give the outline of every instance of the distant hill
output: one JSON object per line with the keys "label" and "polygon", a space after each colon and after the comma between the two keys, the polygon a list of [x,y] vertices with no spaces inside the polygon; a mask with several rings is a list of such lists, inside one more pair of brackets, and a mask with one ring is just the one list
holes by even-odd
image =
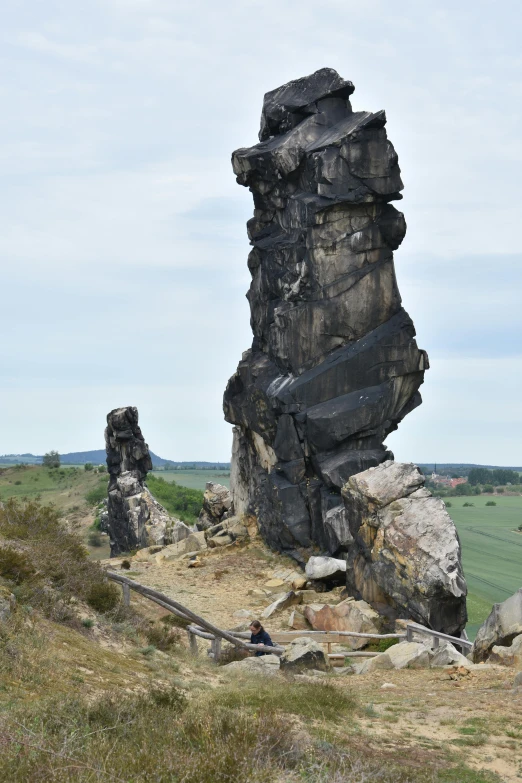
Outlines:
{"label": "distant hill", "polygon": [[522,472],[522,467],[490,465],[483,465],[467,463],[440,463],[417,463],[418,467],[425,473],[431,473],[436,465],[436,472],[439,474],[444,474],[448,472],[458,473],[466,477],[472,468],[485,468],[491,470],[501,469],[512,470],[518,472]]}
{"label": "distant hill", "polygon": [[[231,463],[227,462],[191,461],[182,462],[173,460],[167,460],[158,456],[151,451],[151,457],[154,468],[162,468],[166,465],[170,466],[174,469],[229,469]],[[74,452],[60,455],[60,460],[62,465],[81,465],[89,462],[95,465],[105,464],[106,454],[104,449],[99,449],[90,451]],[[0,456],[0,463],[9,464],[41,464],[43,459],[42,455],[27,454],[12,454]]]}

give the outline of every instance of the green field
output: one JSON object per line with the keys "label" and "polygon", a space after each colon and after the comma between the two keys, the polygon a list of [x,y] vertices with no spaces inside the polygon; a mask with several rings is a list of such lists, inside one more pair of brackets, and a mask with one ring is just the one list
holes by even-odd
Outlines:
{"label": "green field", "polygon": [[228,487],[230,486],[230,476],[229,471],[222,470],[218,471],[206,470],[185,470],[159,471],[153,470],[152,474],[162,478],[166,481],[174,481],[178,484],[189,488],[204,491],[206,482],[212,481],[214,483],[218,483]]}
{"label": "green field", "polygon": [[[488,615],[494,603],[502,602],[522,586],[522,533],[515,532],[522,523],[522,496],[491,496],[483,495],[466,498],[448,498],[452,505],[448,510],[457,528],[462,546],[463,567],[468,586],[468,602],[469,624],[467,628],[468,635],[473,638],[479,626]],[[497,505],[489,508],[484,504],[488,501],[494,500]],[[473,503],[473,507],[463,507],[464,502]]]}

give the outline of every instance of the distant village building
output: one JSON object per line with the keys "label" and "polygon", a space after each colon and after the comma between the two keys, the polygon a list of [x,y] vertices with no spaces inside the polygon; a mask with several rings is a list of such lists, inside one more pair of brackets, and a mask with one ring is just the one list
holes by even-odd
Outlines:
{"label": "distant village building", "polygon": [[440,475],[434,472],[431,475],[431,481],[436,484],[437,484],[451,488],[455,488],[457,485],[467,483],[467,477],[451,478],[447,476]]}

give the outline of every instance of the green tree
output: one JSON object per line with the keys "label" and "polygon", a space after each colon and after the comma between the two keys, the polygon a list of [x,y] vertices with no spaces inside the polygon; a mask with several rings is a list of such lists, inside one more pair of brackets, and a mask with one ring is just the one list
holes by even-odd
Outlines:
{"label": "green tree", "polygon": [[89,462],[88,462],[84,464],[84,470],[87,471],[92,471],[93,469],[93,464]]}
{"label": "green tree", "polygon": [[50,468],[60,468],[60,454],[56,451],[52,450],[43,456],[43,466]]}

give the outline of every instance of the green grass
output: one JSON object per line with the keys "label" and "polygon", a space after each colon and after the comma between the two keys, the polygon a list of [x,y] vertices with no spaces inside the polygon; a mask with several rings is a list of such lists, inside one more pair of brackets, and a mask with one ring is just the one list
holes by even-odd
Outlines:
{"label": "green grass", "polygon": [[490,613],[493,604],[503,601],[519,589],[522,563],[522,534],[514,532],[522,522],[522,496],[495,496],[496,506],[486,506],[486,501],[491,500],[491,496],[477,496],[473,498],[474,507],[464,507],[467,498],[451,498],[452,506],[447,510],[455,523],[462,545],[463,567],[469,590],[468,599],[469,624],[466,629],[470,638],[474,638],[478,628]]}
{"label": "green grass", "polygon": [[152,471],[153,475],[164,478],[165,481],[170,482],[174,481],[181,486],[204,491],[206,482],[218,483],[228,487],[230,486],[230,476],[228,471],[224,470],[217,471],[205,470],[174,470],[172,471]]}
{"label": "green grass", "polygon": [[168,512],[179,518],[186,523],[192,524],[196,522],[203,503],[203,492],[197,489],[192,489],[178,485],[175,481],[167,482],[164,478],[149,474],[147,478],[147,486],[154,498],[166,508]]}

